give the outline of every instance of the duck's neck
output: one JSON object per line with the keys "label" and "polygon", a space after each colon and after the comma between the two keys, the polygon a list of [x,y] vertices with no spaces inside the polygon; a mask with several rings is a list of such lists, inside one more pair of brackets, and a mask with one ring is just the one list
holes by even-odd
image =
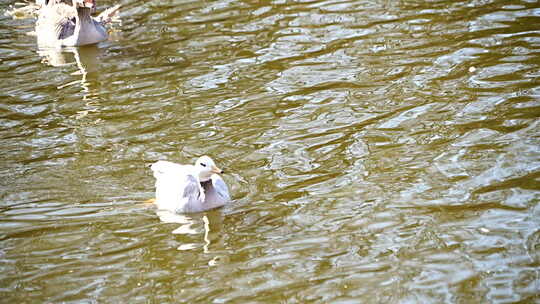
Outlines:
{"label": "duck's neck", "polygon": [[78,21],[80,21],[76,24],[80,27],[79,28],[84,26],[85,23],[90,23],[92,22],[91,15],[91,9],[89,8],[83,7],[79,7],[78,9],[77,7]]}
{"label": "duck's neck", "polygon": [[86,30],[87,32],[88,25],[91,20],[90,12],[90,8],[80,7],[77,8],[77,13],[75,29],[75,33],[74,34],[78,41],[79,40],[87,35]]}
{"label": "duck's neck", "polygon": [[212,181],[210,180],[206,180],[208,181],[201,181],[200,183],[204,190],[207,191],[209,188],[210,187],[212,186]]}
{"label": "duck's neck", "polygon": [[211,179],[212,173],[210,173],[203,171],[204,172],[199,172],[199,181],[202,182],[210,181]]}
{"label": "duck's neck", "polygon": [[105,29],[99,24],[94,21],[91,16],[91,9],[84,7],[79,7],[77,10],[77,19],[75,33],[78,41],[77,45],[82,45],[98,43],[107,39],[107,34]]}

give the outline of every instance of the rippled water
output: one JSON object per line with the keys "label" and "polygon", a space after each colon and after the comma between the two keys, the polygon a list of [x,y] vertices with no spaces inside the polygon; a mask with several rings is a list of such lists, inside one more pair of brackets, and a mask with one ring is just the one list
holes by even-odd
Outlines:
{"label": "rippled water", "polygon": [[[0,293],[3,302],[200,303],[288,302],[349,303],[528,303],[540,301],[540,275],[540,9],[536,1],[387,1],[383,0],[273,1],[150,1],[122,0],[122,23],[113,27],[110,40],[96,46],[67,49],[62,53],[37,48],[32,32],[34,20],[0,16],[0,137],[1,141],[0,222]],[[190,163],[200,154],[209,154],[230,173],[224,176],[232,189],[235,202],[223,209],[170,219],[141,202],[153,196],[153,178],[147,166],[158,158]],[[1,2],[1,12],[10,11],[14,0]],[[111,1],[98,1],[98,11],[115,4]]]}

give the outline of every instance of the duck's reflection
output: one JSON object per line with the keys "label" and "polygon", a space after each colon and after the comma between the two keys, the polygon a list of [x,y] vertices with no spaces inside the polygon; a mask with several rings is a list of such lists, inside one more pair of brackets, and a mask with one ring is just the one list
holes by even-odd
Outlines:
{"label": "duck's reflection", "polygon": [[[201,215],[200,214],[190,215],[177,214],[166,210],[157,210],[156,212],[161,221],[167,223],[176,223],[181,225],[171,232],[174,234],[185,234],[183,235],[192,234],[203,234],[202,239],[204,253],[210,253],[209,248],[213,241],[212,235],[219,235],[219,231],[222,229],[223,219],[221,212],[214,210]],[[194,249],[200,246],[200,243],[188,243],[180,245],[177,249],[180,250],[189,250]]]}
{"label": "duck's reflection", "polygon": [[57,67],[73,65],[77,66],[77,71],[73,72],[72,75],[80,75],[81,79],[76,80],[57,87],[60,89],[74,85],[80,85],[82,89],[85,93],[89,93],[91,82],[96,78],[99,65],[98,59],[100,55],[100,49],[95,45],[89,45],[91,46],[77,47],[51,48],[43,47],[38,48],[38,53],[42,59],[42,63]]}

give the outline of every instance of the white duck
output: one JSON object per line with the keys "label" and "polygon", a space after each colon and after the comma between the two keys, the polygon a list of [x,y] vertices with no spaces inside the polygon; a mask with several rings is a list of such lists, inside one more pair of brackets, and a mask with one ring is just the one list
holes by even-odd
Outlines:
{"label": "white duck", "polygon": [[41,6],[36,24],[36,33],[39,46],[77,46],[94,44],[108,39],[108,34],[104,25],[110,21],[119,9],[119,5],[106,10],[96,18],[91,17],[91,13],[95,8],[95,0],[39,0],[38,2]]}
{"label": "white duck", "polygon": [[222,170],[218,168],[210,157],[206,156],[202,156],[196,161],[195,165],[182,165],[166,161],[159,161],[151,165],[151,169],[156,180],[156,196],[155,203],[159,209],[164,209],[176,213],[182,213],[199,212],[223,206],[230,201],[230,196],[228,188],[225,182],[218,174],[222,173]]}

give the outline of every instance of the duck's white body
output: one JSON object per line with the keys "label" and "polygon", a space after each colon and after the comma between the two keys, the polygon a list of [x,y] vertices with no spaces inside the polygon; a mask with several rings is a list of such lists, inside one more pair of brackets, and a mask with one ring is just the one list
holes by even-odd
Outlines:
{"label": "duck's white body", "polygon": [[195,166],[191,165],[182,165],[166,161],[158,161],[151,166],[156,181],[155,185],[156,189],[156,199],[155,203],[159,209],[168,210],[175,213],[184,213],[199,212],[223,206],[230,201],[230,196],[228,188],[225,182],[216,172],[222,172],[213,163],[210,158],[206,157],[209,160],[206,165],[201,161],[205,156],[197,161]]}
{"label": "duck's white body", "polygon": [[91,12],[95,5],[94,0],[49,0],[47,4],[43,4],[40,8],[35,30],[39,46],[53,47],[62,46],[79,46],[99,43],[108,39],[108,34],[104,24],[115,14],[119,7],[118,6],[106,11],[97,18],[91,17]]}

